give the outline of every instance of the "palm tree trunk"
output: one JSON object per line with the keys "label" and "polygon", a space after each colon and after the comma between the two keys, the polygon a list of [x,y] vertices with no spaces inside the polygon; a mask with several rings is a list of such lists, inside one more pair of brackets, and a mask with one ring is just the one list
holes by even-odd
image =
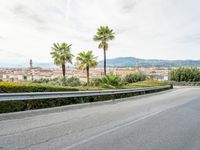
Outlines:
{"label": "palm tree trunk", "polygon": [[103,50],[104,48],[104,75],[106,75],[106,47],[104,46]]}
{"label": "palm tree trunk", "polygon": [[88,65],[86,69],[87,73],[87,86],[89,86],[89,67]]}
{"label": "palm tree trunk", "polygon": [[65,71],[66,73],[65,68],[65,64],[62,64],[62,73],[65,80]]}

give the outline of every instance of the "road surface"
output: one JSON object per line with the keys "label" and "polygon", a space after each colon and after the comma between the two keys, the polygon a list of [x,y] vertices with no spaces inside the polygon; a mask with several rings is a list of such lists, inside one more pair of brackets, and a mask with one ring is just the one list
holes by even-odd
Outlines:
{"label": "road surface", "polygon": [[172,90],[150,95],[128,98],[122,101],[116,101],[94,105],[71,109],[63,109],[43,111],[15,113],[10,115],[6,114],[0,115],[0,149],[19,150],[200,150],[200,88],[190,87],[192,88],[176,88]]}

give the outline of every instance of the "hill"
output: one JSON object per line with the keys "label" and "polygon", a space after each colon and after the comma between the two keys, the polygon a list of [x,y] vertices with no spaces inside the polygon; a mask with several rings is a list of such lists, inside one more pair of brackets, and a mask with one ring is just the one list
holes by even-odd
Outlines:
{"label": "hill", "polygon": [[[200,60],[169,60],[151,59],[141,59],[133,57],[117,57],[119,58],[109,59],[107,61],[107,66],[110,67],[130,67],[138,65],[142,67],[174,67],[185,66],[190,67],[188,66],[196,67],[200,67]],[[101,67],[103,66],[103,61],[99,61],[98,66]]]}

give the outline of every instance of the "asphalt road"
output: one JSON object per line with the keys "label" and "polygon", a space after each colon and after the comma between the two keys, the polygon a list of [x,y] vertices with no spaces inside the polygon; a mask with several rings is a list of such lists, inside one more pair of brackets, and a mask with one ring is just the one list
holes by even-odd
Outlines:
{"label": "asphalt road", "polygon": [[17,149],[38,150],[121,150],[200,150],[200,88],[177,88],[157,94],[130,98],[124,100],[98,104],[70,109],[70,107],[63,107],[63,109],[50,109],[47,111],[38,111],[9,114],[0,115],[0,149],[13,150]]}

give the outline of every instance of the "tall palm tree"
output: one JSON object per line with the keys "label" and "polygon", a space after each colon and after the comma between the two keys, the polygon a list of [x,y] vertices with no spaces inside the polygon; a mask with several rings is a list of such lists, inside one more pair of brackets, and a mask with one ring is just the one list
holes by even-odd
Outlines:
{"label": "tall palm tree", "polygon": [[61,65],[62,69],[62,73],[64,78],[65,78],[66,71],[65,66],[66,63],[71,63],[72,65],[72,58],[74,57],[71,53],[71,46],[72,46],[71,44],[63,43],[54,43],[52,49],[51,47],[52,51],[50,54],[51,54],[54,61],[54,64],[59,65]]}
{"label": "tall palm tree", "polygon": [[77,59],[77,62],[79,66],[80,71],[81,70],[86,70],[87,76],[87,86],[89,86],[89,70],[91,67],[95,67],[97,64],[97,57],[93,55],[93,52],[91,51],[86,51],[88,52],[83,52],[79,53],[76,59]]}
{"label": "tall palm tree", "polygon": [[108,42],[109,40],[113,40],[115,38],[114,34],[115,34],[111,28],[110,30],[108,26],[100,26],[97,30],[97,32],[93,39],[95,40],[93,41],[100,41],[100,43],[98,47],[99,48],[103,48],[104,54],[104,75],[106,75],[106,51],[108,48]]}

